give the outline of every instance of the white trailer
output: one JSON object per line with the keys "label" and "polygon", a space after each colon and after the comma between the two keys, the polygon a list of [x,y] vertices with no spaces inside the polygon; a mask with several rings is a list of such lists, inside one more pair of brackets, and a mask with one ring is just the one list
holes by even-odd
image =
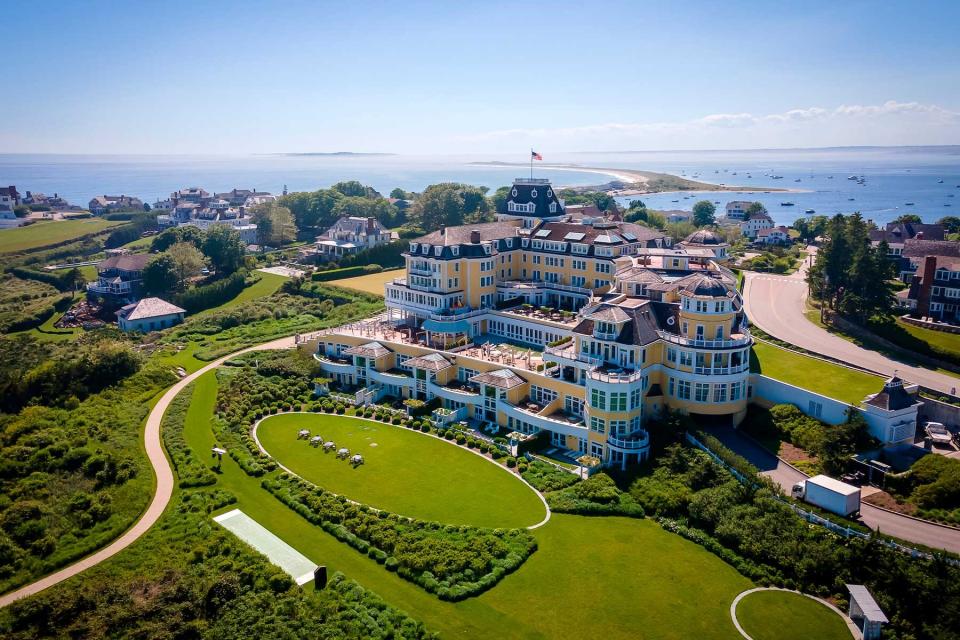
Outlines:
{"label": "white trailer", "polygon": [[792,496],[836,514],[843,516],[848,516],[858,513],[860,509],[860,488],[823,475],[818,475],[794,484]]}

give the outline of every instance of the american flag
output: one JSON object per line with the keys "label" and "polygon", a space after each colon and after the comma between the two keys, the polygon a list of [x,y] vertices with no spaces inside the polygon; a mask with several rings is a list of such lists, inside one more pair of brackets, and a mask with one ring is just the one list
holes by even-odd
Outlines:
{"label": "american flag", "polygon": [[541,161],[543,160],[542,155],[532,150],[531,151],[531,159],[533,160],[537,160]]}

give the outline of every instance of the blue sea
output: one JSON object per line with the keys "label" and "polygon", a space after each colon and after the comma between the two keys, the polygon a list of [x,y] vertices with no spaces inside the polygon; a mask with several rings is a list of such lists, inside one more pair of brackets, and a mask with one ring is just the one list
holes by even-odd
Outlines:
{"label": "blue sea", "polygon": [[[749,187],[753,192],[667,193],[621,198],[625,202],[639,197],[651,208],[689,210],[699,198],[719,202],[718,208],[733,199],[760,200],[778,223],[789,224],[810,208],[819,214],[860,212],[880,225],[904,213],[915,213],[930,222],[947,215],[960,215],[960,146],[863,148],[607,153],[544,153],[545,163],[534,164],[534,176],[550,178],[556,185],[578,186],[604,183],[611,178],[583,171],[544,168],[548,163],[569,163],[587,167],[605,167],[655,171],[679,175],[705,182]],[[166,197],[175,189],[198,185],[212,192],[238,187],[280,193],[286,184],[289,191],[316,190],[342,180],[357,180],[386,194],[395,187],[417,192],[432,183],[454,181],[486,186],[492,190],[512,182],[514,177],[529,175],[528,167],[475,166],[471,161],[525,161],[524,152],[513,158],[499,155],[429,156],[145,156],[0,154],[0,185],[16,185],[21,194],[27,190],[59,195],[83,207],[95,194],[134,195],[149,203]],[[763,193],[765,187],[787,188],[796,191]],[[850,174],[866,178],[863,185],[847,179]]]}

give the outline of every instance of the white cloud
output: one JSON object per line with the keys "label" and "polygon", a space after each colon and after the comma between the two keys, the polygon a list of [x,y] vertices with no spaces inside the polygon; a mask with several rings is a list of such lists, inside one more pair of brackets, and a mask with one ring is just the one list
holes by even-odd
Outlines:
{"label": "white cloud", "polygon": [[879,144],[960,144],[960,113],[937,105],[890,100],[878,105],[842,105],[830,108],[816,106],[791,109],[780,113],[756,114],[746,112],[710,114],[693,120],[670,122],[613,122],[571,127],[545,128],[519,128],[484,132],[455,138],[481,146],[498,146],[507,141],[512,145],[522,139],[570,149],[604,148],[610,150],[642,147],[647,148],[744,148],[754,146],[817,146]]}

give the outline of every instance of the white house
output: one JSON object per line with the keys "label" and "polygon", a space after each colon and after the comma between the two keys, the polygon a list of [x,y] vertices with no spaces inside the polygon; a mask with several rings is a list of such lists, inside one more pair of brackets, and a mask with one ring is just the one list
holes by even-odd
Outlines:
{"label": "white house", "polygon": [[900,378],[895,375],[886,381],[882,390],[878,393],[867,398],[860,406],[870,434],[885,444],[904,442],[913,442],[916,432],[919,409],[922,404],[915,393],[908,392]]}
{"label": "white house", "polygon": [[773,245],[785,245],[790,243],[790,238],[788,229],[783,226],[778,226],[773,228],[761,229],[756,233],[756,241],[764,244]]}
{"label": "white house", "polygon": [[740,224],[742,235],[752,240],[756,238],[758,233],[764,229],[770,229],[774,227],[774,223],[772,219],[766,212],[762,213],[757,213],[750,215],[748,219],[744,221]]}
{"label": "white house", "polygon": [[316,253],[321,260],[334,260],[343,256],[388,243],[392,240],[393,236],[392,232],[385,228],[375,217],[355,217],[351,216],[339,218],[324,234],[316,238]]}
{"label": "white house", "polygon": [[119,328],[123,331],[128,332],[138,331],[145,332],[160,330],[171,327],[183,321],[186,310],[156,297],[149,297],[123,307],[117,312]]}
{"label": "white house", "polygon": [[726,204],[724,220],[734,222],[732,221],[740,222],[745,221],[748,216],[747,212],[749,208],[753,203],[749,201],[731,201]]}

